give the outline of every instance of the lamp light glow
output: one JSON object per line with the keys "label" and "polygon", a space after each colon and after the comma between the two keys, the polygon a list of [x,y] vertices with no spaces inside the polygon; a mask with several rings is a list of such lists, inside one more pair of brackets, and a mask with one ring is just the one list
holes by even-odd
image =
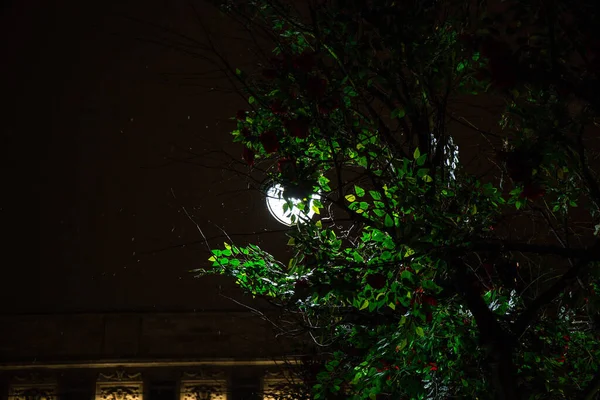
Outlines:
{"label": "lamp light glow", "polygon": [[312,194],[310,200],[307,205],[308,209],[307,211],[301,210],[296,206],[302,203],[302,199],[290,198],[291,207],[284,212],[284,206],[287,202],[284,196],[284,188],[279,184],[275,184],[270,186],[266,193],[266,199],[267,207],[269,211],[277,221],[285,225],[290,226],[295,225],[296,223],[305,219],[311,219],[315,212],[312,209],[314,199],[318,199],[321,197],[317,194]]}

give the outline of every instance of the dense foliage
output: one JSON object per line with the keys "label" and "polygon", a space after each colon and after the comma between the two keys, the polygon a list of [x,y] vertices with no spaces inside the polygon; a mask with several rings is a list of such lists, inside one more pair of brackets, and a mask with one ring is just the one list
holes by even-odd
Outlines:
{"label": "dense foliage", "polygon": [[[296,317],[327,360],[311,383],[313,399],[521,399],[597,399],[600,350],[598,305],[600,246],[600,191],[593,165],[597,147],[598,87],[600,52],[593,21],[598,15],[596,5],[579,2],[567,10],[559,0],[529,2],[516,0],[494,4],[453,1],[340,0],[306,4],[298,13],[290,4],[267,0],[220,3],[221,10],[253,31],[267,36],[274,44],[273,56],[262,59],[259,72],[230,69],[248,99],[248,109],[237,112],[233,139],[244,145],[243,160],[250,167],[265,170],[265,179],[283,185],[286,196],[305,200],[284,205],[304,211],[288,232],[293,258],[282,263],[255,245],[228,244],[212,251],[212,267],[197,272],[231,275],[247,293],[267,298]],[[505,106],[492,133],[480,129],[460,117],[459,103],[466,100],[477,105],[502,98]],[[479,149],[470,155],[485,162],[476,167],[468,166],[466,153],[475,142]],[[308,202],[311,193],[320,193],[320,199]]]}

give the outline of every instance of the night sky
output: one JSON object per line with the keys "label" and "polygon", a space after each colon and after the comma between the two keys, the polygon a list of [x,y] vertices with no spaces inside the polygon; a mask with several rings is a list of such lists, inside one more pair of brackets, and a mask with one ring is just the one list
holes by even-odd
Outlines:
{"label": "night sky", "polygon": [[[241,145],[232,143],[228,134],[234,124],[228,118],[245,105],[241,97],[186,84],[228,85],[214,74],[191,80],[189,73],[206,73],[216,68],[202,60],[135,38],[158,39],[161,33],[134,19],[161,24],[202,39],[203,35],[186,1],[102,0],[70,1],[4,1],[0,24],[3,109],[2,128],[2,189],[0,193],[0,214],[2,233],[1,313],[104,311],[233,309],[240,306],[218,295],[220,284],[227,295],[240,296],[231,281],[221,277],[194,278],[187,270],[208,265],[206,248],[194,223],[186,215],[186,210],[209,238],[224,234],[221,229],[231,234],[263,231],[283,228],[270,218],[259,193],[247,190],[244,178],[226,170],[233,160],[240,164]],[[248,53],[238,40],[224,37],[230,24],[205,5],[200,12],[234,64],[244,65]],[[261,235],[232,237],[239,243],[256,242],[269,251],[282,255],[286,236],[272,233]],[[172,161],[210,152],[215,152],[181,162]],[[222,244],[224,238],[214,238],[212,245]],[[176,247],[189,241],[197,244]]]}

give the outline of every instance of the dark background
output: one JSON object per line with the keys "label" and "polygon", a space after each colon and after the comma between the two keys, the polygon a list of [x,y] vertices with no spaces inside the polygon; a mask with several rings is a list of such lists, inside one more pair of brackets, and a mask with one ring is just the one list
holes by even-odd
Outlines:
{"label": "dark background", "polygon": [[[65,1],[24,0],[3,3],[0,22],[2,98],[2,163],[0,199],[0,223],[3,231],[0,285],[0,313],[23,313],[138,310],[153,311],[219,309],[240,308],[236,304],[219,296],[219,288],[239,299],[240,293],[229,280],[221,277],[193,278],[190,269],[208,266],[208,254],[193,219],[215,246],[223,243],[223,231],[233,235],[283,228],[271,219],[258,192],[249,191],[243,177],[226,170],[240,162],[241,146],[232,143],[228,134],[234,124],[228,118],[245,105],[241,97],[187,84],[228,85],[214,74],[191,80],[188,74],[215,71],[215,67],[205,61],[148,41],[158,40],[165,32],[151,28],[147,23],[157,23],[202,40],[203,34],[187,1],[104,0]],[[199,1],[199,12],[234,65],[243,66],[249,53],[233,33],[230,22]],[[240,244],[256,242],[267,250],[281,254],[286,237],[270,233],[232,236]],[[204,155],[182,162],[172,160],[192,157],[191,153]]]}

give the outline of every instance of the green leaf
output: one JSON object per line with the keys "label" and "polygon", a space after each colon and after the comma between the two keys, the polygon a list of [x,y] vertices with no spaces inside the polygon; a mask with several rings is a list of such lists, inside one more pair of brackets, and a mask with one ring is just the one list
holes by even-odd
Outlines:
{"label": "green leaf", "polygon": [[427,168],[419,168],[417,171],[417,176],[421,178],[423,178],[428,173],[429,169]]}
{"label": "green leaf", "polygon": [[355,185],[354,188],[357,196],[359,197],[363,197],[365,194],[365,190],[360,187]]}
{"label": "green leaf", "polygon": [[314,205],[313,206],[312,204],[311,209],[315,214],[320,214],[320,212],[319,208]]}
{"label": "green leaf", "polygon": [[356,199],[356,198],[353,194],[349,194],[345,196],[345,199],[350,202],[354,202]]}
{"label": "green leaf", "polygon": [[396,306],[393,302],[391,302],[387,305],[393,310],[395,310]]}
{"label": "green leaf", "polygon": [[413,275],[410,271],[406,270],[405,270],[400,273],[401,279],[405,279],[411,281],[412,283],[413,279]]}
{"label": "green leaf", "polygon": [[249,104],[253,104],[255,102],[255,98],[252,96],[250,96],[248,100],[248,101]]}
{"label": "green leaf", "polygon": [[241,76],[242,72],[239,68],[236,68],[235,72],[237,76]]}
{"label": "green leaf", "polygon": [[381,198],[381,194],[377,191],[372,190],[368,192],[374,200],[380,200]]}
{"label": "green leaf", "polygon": [[423,166],[425,163],[427,156],[428,155],[424,154],[417,158],[416,162],[418,166]]}
{"label": "green leaf", "polygon": [[361,202],[359,203],[360,209],[364,210],[367,210],[369,206],[370,205],[366,202]]}
{"label": "green leaf", "polygon": [[215,256],[211,256],[208,260],[208,261],[215,262],[216,260]]}
{"label": "green leaf", "polygon": [[414,159],[417,160],[421,155],[419,148],[416,148],[413,154]]}
{"label": "green leaf", "polygon": [[515,206],[518,211],[524,204],[524,201],[518,200],[515,202]]}
{"label": "green leaf", "polygon": [[379,209],[375,208],[377,209],[373,209],[373,211],[378,217],[382,217],[386,215],[386,214],[385,210]]}
{"label": "green leaf", "polygon": [[433,181],[432,177],[428,175],[426,175],[422,178],[425,182],[429,183]]}
{"label": "green leaf", "polygon": [[398,351],[400,351],[402,350],[407,346],[408,342],[406,338],[405,337],[397,347]]}
{"label": "green leaf", "polygon": [[362,305],[359,309],[360,310],[366,309],[369,305],[369,301],[365,299]]}
{"label": "green leaf", "polygon": [[354,251],[352,255],[353,255],[353,257],[354,261],[360,263],[364,263],[365,261],[361,254],[356,251]]}
{"label": "green leaf", "polygon": [[388,214],[386,214],[385,218],[384,223],[386,227],[390,227],[394,226],[394,223],[392,217]]}
{"label": "green leaf", "polygon": [[424,335],[424,331],[422,327],[417,327],[415,331],[416,333],[419,337],[423,337]]}
{"label": "green leaf", "polygon": [[394,118],[399,118],[399,119],[403,118],[406,114],[404,108],[400,107],[399,108],[395,108],[395,109],[391,111],[390,117],[393,119]]}

